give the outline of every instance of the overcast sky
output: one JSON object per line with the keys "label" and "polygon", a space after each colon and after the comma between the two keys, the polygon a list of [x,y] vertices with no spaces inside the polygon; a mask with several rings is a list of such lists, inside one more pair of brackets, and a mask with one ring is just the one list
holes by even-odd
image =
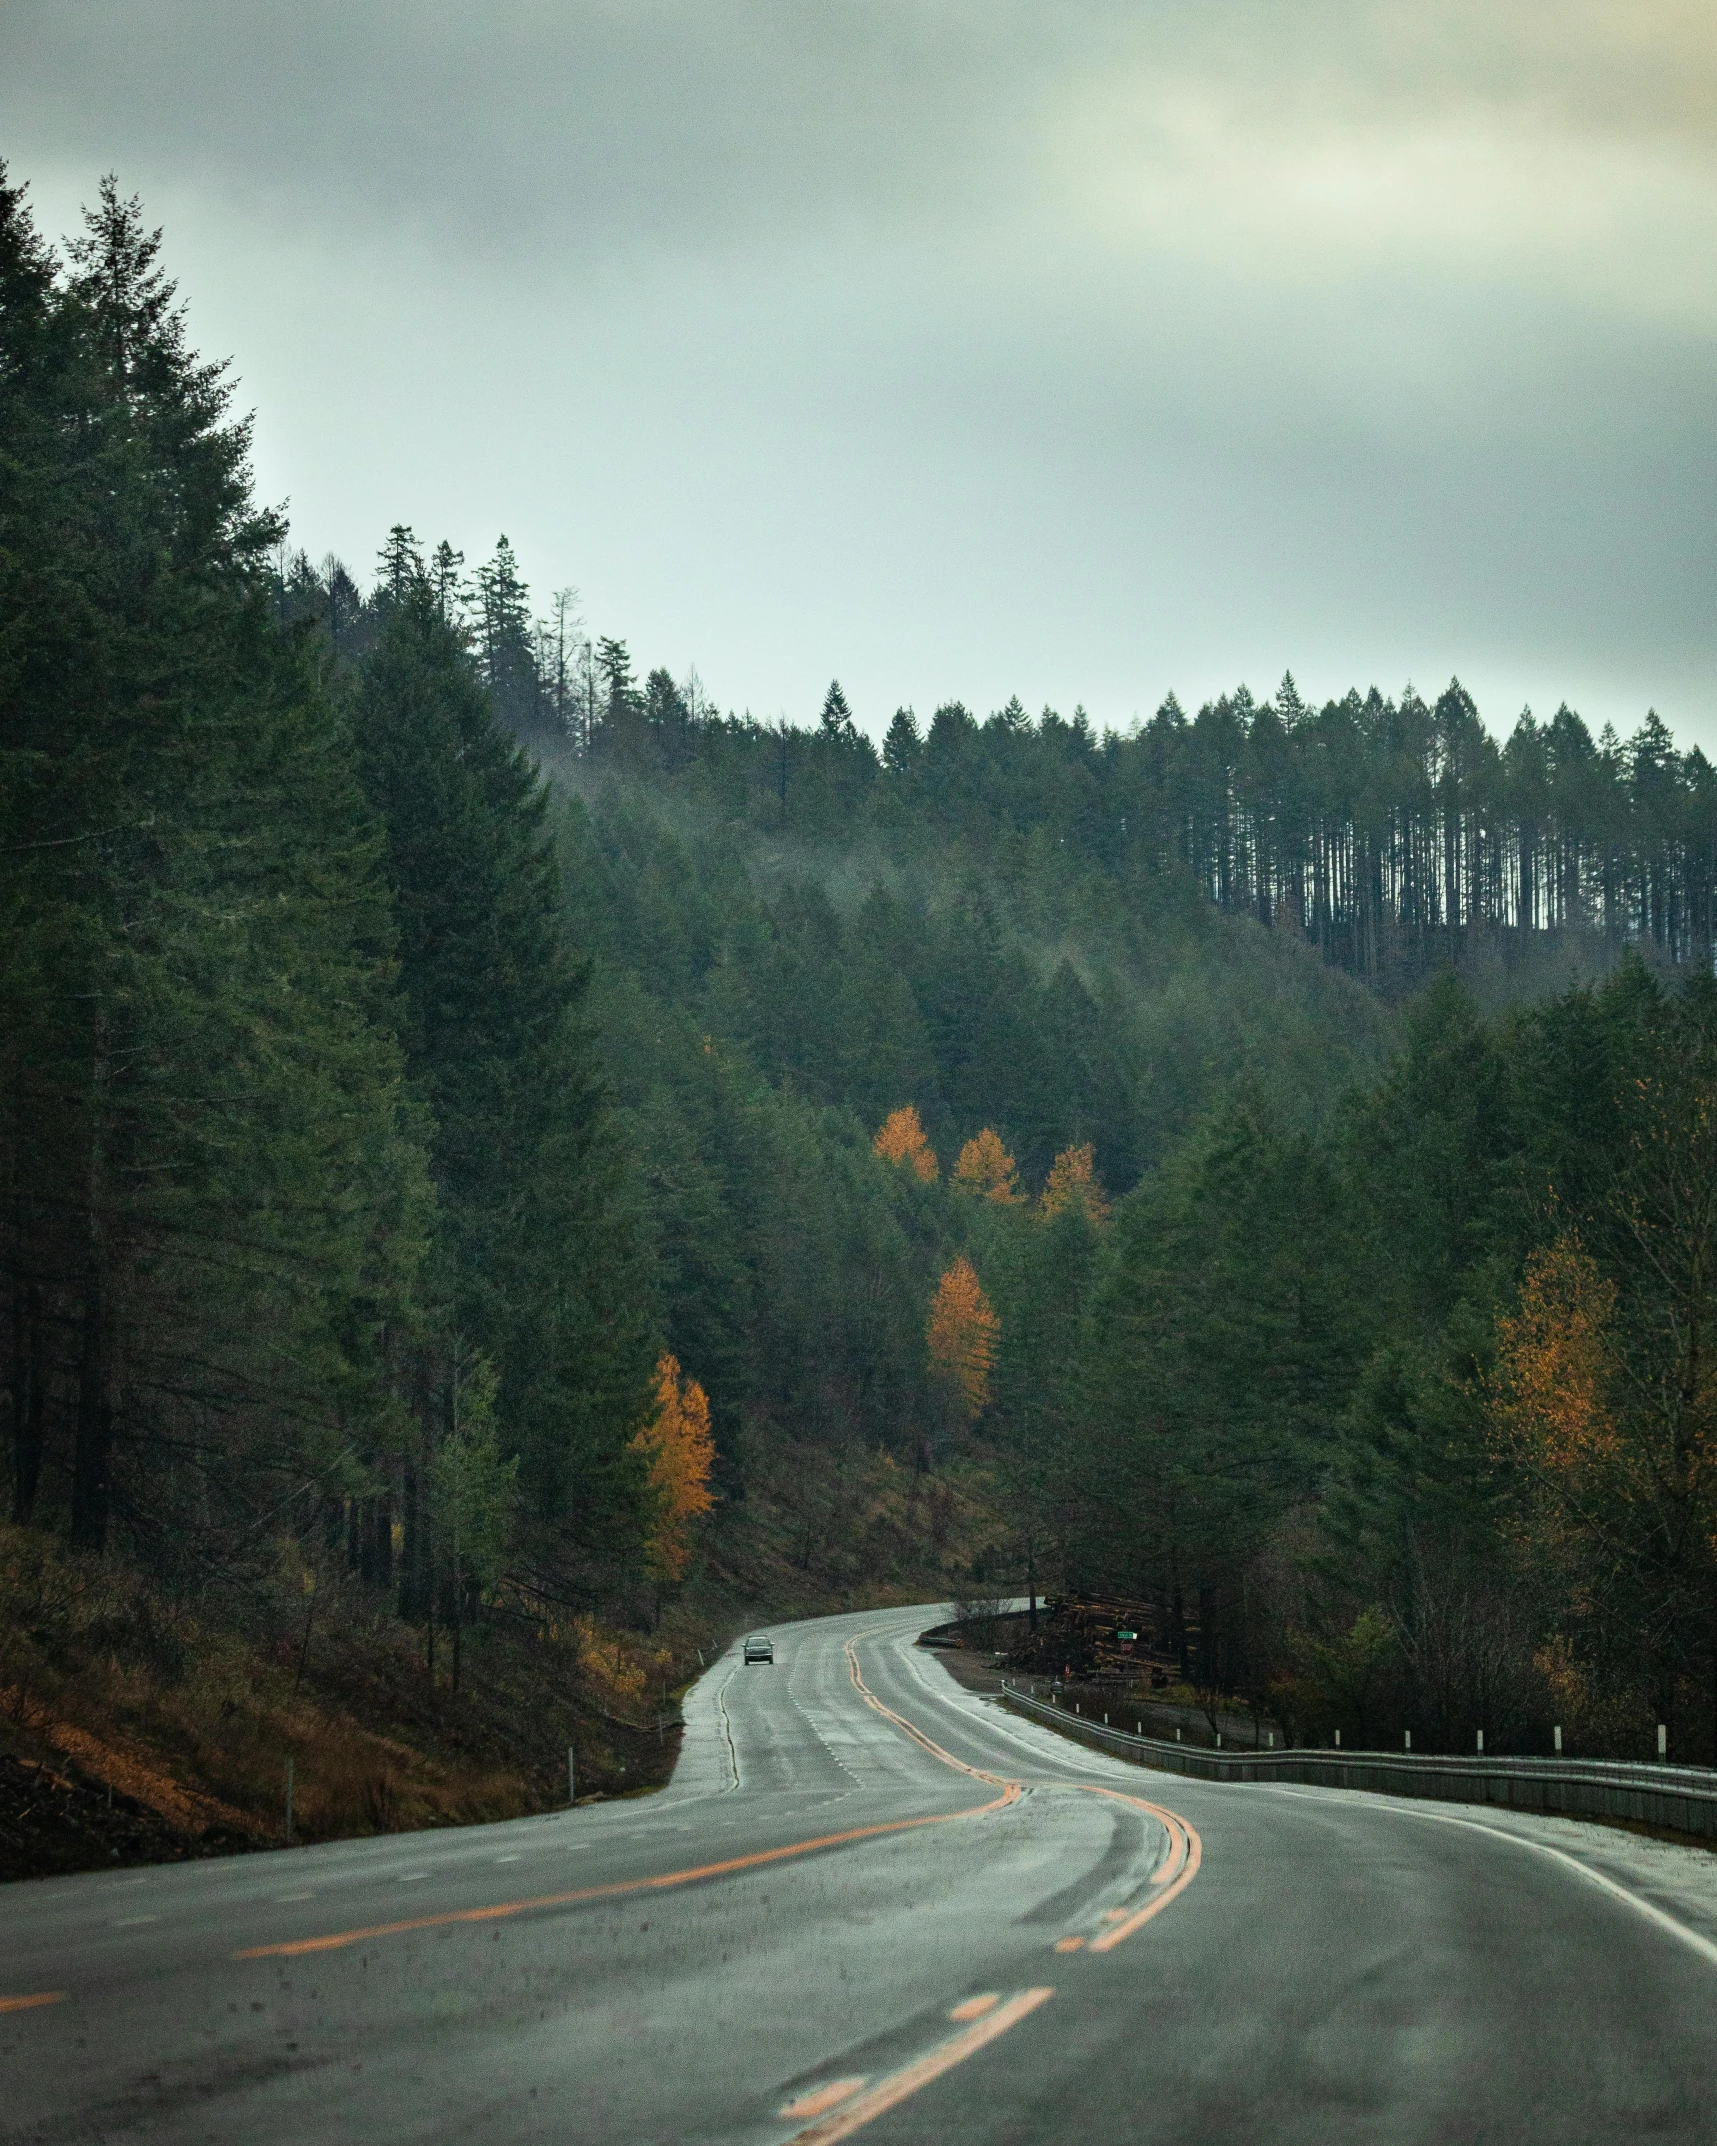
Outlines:
{"label": "overcast sky", "polygon": [[900,704],[1050,702],[1117,725],[1244,680],[1262,695],[1290,667],[1308,696],[1463,677],[1496,727],[1564,700],[1627,731],[1654,704],[1682,737],[1716,749],[1717,8],[1693,0],[481,0],[0,0],[0,149],[55,235],[110,168],[162,224],[200,349],[231,354],[257,422],[260,489],[289,502],[297,542],[366,567],[394,519],[483,556],[504,529],[538,595],[575,583],[590,627],[627,638],[640,665],[696,666],[721,705],[810,720],[832,674],[873,730]]}

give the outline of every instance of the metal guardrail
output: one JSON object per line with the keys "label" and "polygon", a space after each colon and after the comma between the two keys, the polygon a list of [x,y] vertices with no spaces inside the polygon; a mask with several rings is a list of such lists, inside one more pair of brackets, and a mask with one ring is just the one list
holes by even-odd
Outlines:
{"label": "metal guardrail", "polygon": [[1134,1759],[1137,1763],[1211,1782],[1282,1782],[1503,1807],[1557,1815],[1618,1818],[1693,1835],[1717,1838],[1717,1770],[1624,1762],[1552,1758],[1490,1758],[1300,1749],[1227,1751],[1166,1741],[1116,1729],[1030,1695],[1003,1679],[1003,1702],[1024,1714],[1052,1723],[1060,1732]]}

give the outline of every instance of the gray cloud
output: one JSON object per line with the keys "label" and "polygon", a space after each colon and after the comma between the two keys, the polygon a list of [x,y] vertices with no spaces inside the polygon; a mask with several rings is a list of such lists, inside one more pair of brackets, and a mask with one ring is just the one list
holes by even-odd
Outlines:
{"label": "gray cloud", "polygon": [[1468,676],[1495,719],[1563,697],[1629,724],[1653,701],[1682,731],[1714,741],[1711,367],[1717,324],[1717,26],[1706,7],[1276,1],[690,0],[496,6],[13,2],[0,25],[0,140],[54,225],[110,166],[162,216],[203,343],[231,351],[262,414],[258,466],[309,542],[363,555],[398,514],[478,548],[506,526],[542,584],[578,581],[594,617],[654,660],[695,661],[724,701],[806,713],[835,669],[875,721],[899,699],[1081,699],[1107,720],[1289,665],[1314,689]]}

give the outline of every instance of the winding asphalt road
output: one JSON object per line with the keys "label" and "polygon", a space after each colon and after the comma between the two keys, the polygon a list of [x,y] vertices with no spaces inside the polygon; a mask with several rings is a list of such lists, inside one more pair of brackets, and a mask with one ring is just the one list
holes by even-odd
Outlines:
{"label": "winding asphalt road", "polygon": [[868,2146],[1158,2142],[1628,2141],[1717,2139],[1717,1946],[1572,1861],[1470,1814],[1317,1791],[1193,1783],[1086,1751],[962,1691],[912,1640],[940,1612],[920,1608],[777,1627],[773,1669],[725,1657],[691,1693],[681,1767],[662,1795],[474,1830],[401,1836],[149,1871],[27,1883],[0,1891],[0,2138],[38,2142],[550,2141],[811,2146],[862,2134]]}

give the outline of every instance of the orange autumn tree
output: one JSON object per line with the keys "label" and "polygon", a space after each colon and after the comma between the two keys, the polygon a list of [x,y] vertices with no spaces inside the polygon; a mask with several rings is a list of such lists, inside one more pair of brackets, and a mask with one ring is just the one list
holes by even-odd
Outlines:
{"label": "orange autumn tree", "polygon": [[988,1402],[999,1323],[969,1258],[962,1253],[942,1275],[933,1300],[927,1332],[928,1353],[932,1380],[953,1414],[969,1425]]}
{"label": "orange autumn tree", "polygon": [[1496,1360],[1480,1388],[1491,1446],[1514,1498],[1514,1532],[1538,1585],[1552,1576],[1562,1584],[1565,1649],[1545,1670],[1602,1723],[1665,1721],[1710,1708],[1709,1653],[1712,1606],[1717,1600],[1717,1359],[1709,1339],[1717,1327],[1717,998],[1706,987],[1669,1012],[1660,1005],[1640,1076],[1623,1091],[1628,1137],[1615,1182],[1587,1222],[1591,1246],[1569,1228],[1526,1260],[1517,1300],[1496,1319]]}
{"label": "orange autumn tree", "polygon": [[1488,1385],[1493,1441],[1537,1483],[1568,1486],[1615,1461],[1620,1447],[1608,1397],[1613,1374],[1609,1334],[1617,1293],[1573,1236],[1565,1234],[1527,1260],[1517,1312],[1499,1318],[1497,1362]]}
{"label": "orange autumn tree", "polygon": [[1107,1220],[1110,1208],[1094,1172],[1094,1147],[1089,1142],[1067,1147],[1056,1156],[1039,1202],[1039,1215],[1047,1221],[1075,1203],[1081,1204],[1092,1223],[1099,1224]]}
{"label": "orange autumn tree", "polygon": [[1588,1604],[1617,1584],[1630,1585],[1630,1538],[1655,1533],[1656,1471],[1617,1411],[1623,1397],[1618,1356],[1617,1290],[1570,1232],[1529,1255],[1515,1311],[1497,1316],[1497,1357],[1482,1386],[1490,1448],[1516,1485],[1511,1531],[1520,1554],[1542,1577],[1558,1570],[1570,1602]]}
{"label": "orange autumn tree", "polygon": [[664,1352],[657,1365],[655,1414],[633,1440],[633,1448],[647,1458],[649,1487],[656,1504],[646,1541],[646,1568],[655,1579],[673,1581],[682,1577],[690,1557],[690,1523],[713,1507],[714,1497],[708,1486],[715,1454],[706,1393],[696,1381],[682,1378],[678,1359]]}
{"label": "orange autumn tree", "polygon": [[922,1183],[934,1183],[938,1176],[938,1161],[928,1142],[915,1106],[907,1103],[891,1112],[876,1135],[873,1144],[874,1152],[884,1161],[897,1165],[908,1165]]}
{"label": "orange autumn tree", "polygon": [[1015,1162],[994,1130],[986,1127],[962,1147],[955,1169],[955,1180],[962,1188],[996,1204],[1009,1205],[1019,1200]]}

